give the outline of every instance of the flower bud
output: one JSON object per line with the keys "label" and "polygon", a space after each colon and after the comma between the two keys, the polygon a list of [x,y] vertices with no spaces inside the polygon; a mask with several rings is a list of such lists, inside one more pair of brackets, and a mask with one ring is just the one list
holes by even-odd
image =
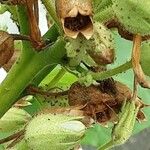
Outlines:
{"label": "flower bud", "polygon": [[87,49],[86,49],[89,54],[92,58],[97,64],[104,65],[113,63],[113,62],[115,58],[114,48],[114,44],[112,36],[111,31],[110,31],[103,25],[97,22],[95,22],[94,25],[94,31],[93,35],[89,41],[86,41],[89,43]]}
{"label": "flower bud", "polygon": [[129,101],[127,102],[123,105],[121,114],[120,114],[118,123],[115,125],[112,133],[112,138],[113,142],[115,145],[119,145],[124,143],[129,139],[132,134],[132,133],[134,126],[137,114],[139,110],[139,106],[136,106],[135,101]]}
{"label": "flower bud", "polygon": [[25,126],[28,121],[29,121],[31,117],[25,110],[17,108],[10,108],[6,113],[0,120],[0,132],[12,132],[20,129]]}
{"label": "flower bud", "polygon": [[84,124],[80,121],[83,117],[69,116],[70,115],[61,114],[50,113],[46,114],[41,114],[35,117],[28,125],[26,129],[25,138],[26,142],[30,149],[39,150],[43,149],[60,150],[69,150],[77,146],[82,138],[85,132],[86,128]]}
{"label": "flower bud", "polygon": [[92,0],[56,0],[56,9],[58,16],[59,17],[63,27],[64,31],[66,35],[72,38],[77,38],[78,34],[80,33],[82,34],[88,39],[92,36],[93,32],[92,15]]}
{"label": "flower bud", "polygon": [[119,145],[123,144],[129,139],[132,134],[132,133],[135,123],[138,111],[139,111],[140,105],[136,106],[136,102],[132,100],[130,101],[125,102],[123,106],[122,107],[122,108],[121,112],[119,116],[119,120],[117,124],[114,127],[112,133],[112,140],[107,143],[98,149],[101,150],[109,149],[117,145]]}

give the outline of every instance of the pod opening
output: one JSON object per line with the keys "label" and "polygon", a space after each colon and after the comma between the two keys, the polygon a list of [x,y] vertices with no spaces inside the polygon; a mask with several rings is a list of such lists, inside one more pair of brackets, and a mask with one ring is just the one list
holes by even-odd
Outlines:
{"label": "pod opening", "polygon": [[78,14],[76,17],[66,17],[64,23],[64,27],[72,31],[77,31],[88,28],[90,24],[91,26],[92,22],[90,18],[90,16],[84,16],[79,13]]}

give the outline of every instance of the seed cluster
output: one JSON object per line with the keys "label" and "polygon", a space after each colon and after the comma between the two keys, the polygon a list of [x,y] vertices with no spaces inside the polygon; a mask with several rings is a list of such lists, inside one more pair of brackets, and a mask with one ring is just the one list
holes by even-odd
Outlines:
{"label": "seed cluster", "polygon": [[65,18],[64,26],[69,29],[73,31],[76,31],[81,30],[87,27],[91,21],[89,16],[84,16],[78,13],[79,14],[75,17],[69,17]]}

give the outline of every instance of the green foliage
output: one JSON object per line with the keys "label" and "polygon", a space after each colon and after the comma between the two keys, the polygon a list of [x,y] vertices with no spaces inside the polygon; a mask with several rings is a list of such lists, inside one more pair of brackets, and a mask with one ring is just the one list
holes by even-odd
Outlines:
{"label": "green foliage", "polygon": [[[114,19],[117,23],[131,34],[139,34],[143,36],[150,34],[150,6],[150,1],[146,0],[141,1],[135,0],[126,0],[122,1],[116,0],[94,0],[93,3],[93,25],[94,33],[90,40],[88,40],[80,36],[74,40],[65,36],[59,20],[56,14],[54,6],[49,0],[42,0],[43,3],[52,19],[54,24],[41,39],[48,45],[37,51],[31,38],[30,41],[15,42],[15,48],[21,49],[21,53],[20,55],[9,72],[6,78],[0,86],[0,117],[2,117],[0,121],[0,137],[2,138],[12,134],[23,127],[26,131],[24,134],[25,140],[24,139],[15,145],[12,149],[21,150],[25,150],[30,148],[40,150],[44,147],[48,150],[50,146],[52,150],[67,150],[72,148],[82,140],[81,144],[90,145],[97,147],[99,147],[105,144],[111,140],[111,133],[115,134],[114,143],[112,144],[122,144],[131,136],[134,124],[135,122],[134,134],[135,134],[146,128],[150,127],[150,108],[144,108],[144,111],[147,117],[147,121],[140,124],[135,121],[136,111],[134,103],[127,104],[127,108],[122,110],[122,117],[119,118],[118,123],[114,129],[113,123],[109,123],[107,128],[97,123],[90,128],[87,129],[80,121],[81,117],[72,117],[61,114],[50,113],[48,114],[37,114],[45,107],[49,109],[55,108],[59,106],[64,107],[68,106],[68,96],[58,97],[45,97],[41,94],[37,93],[28,93],[33,91],[28,91],[29,85],[33,85],[39,87],[47,92],[59,92],[68,90],[73,83],[77,81],[84,85],[89,86],[97,81],[112,77],[133,89],[133,73],[130,69],[132,68],[131,61],[127,62],[131,57],[132,42],[122,39],[118,34],[116,30],[107,29],[104,23],[108,22]],[[27,9],[23,6],[0,5],[0,13],[3,13],[8,10],[11,14],[14,20],[20,29],[20,33],[24,35],[30,35],[30,29]],[[146,75],[150,77],[150,71],[149,67],[150,57],[149,53],[150,45],[149,41],[142,43],[141,50],[141,65]],[[24,107],[24,110],[15,108],[11,108],[18,100],[26,95],[27,97],[26,101],[29,101],[32,105]],[[149,103],[150,91],[145,89],[139,88],[138,91],[138,95],[146,104]],[[108,63],[101,63],[97,62],[94,56],[98,56],[103,55],[99,58],[112,60]],[[96,72],[92,70],[92,67],[101,67],[101,72]],[[26,116],[28,119],[28,123],[27,128],[23,126],[26,125]],[[116,57],[116,61],[112,64],[115,57]],[[113,57],[108,58],[111,53]],[[29,94],[34,95],[29,98]],[[123,67],[117,67],[123,64]],[[11,110],[17,110],[17,113]],[[32,115],[33,119],[29,121]],[[2,146],[7,146],[7,144]]]}

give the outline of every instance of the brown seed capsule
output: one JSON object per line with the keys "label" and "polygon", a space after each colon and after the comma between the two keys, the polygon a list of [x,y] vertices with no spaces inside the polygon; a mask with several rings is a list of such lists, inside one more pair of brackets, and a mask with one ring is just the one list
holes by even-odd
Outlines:
{"label": "brown seed capsule", "polygon": [[14,50],[14,43],[13,39],[8,33],[4,31],[0,31],[0,67],[7,63],[9,61],[13,54]]}
{"label": "brown seed capsule", "polygon": [[92,36],[93,32],[92,14],[92,0],[56,0],[56,9],[58,16],[60,19],[63,26],[64,31],[66,35],[70,37],[75,38],[77,37],[80,32],[82,34],[88,39]]}

